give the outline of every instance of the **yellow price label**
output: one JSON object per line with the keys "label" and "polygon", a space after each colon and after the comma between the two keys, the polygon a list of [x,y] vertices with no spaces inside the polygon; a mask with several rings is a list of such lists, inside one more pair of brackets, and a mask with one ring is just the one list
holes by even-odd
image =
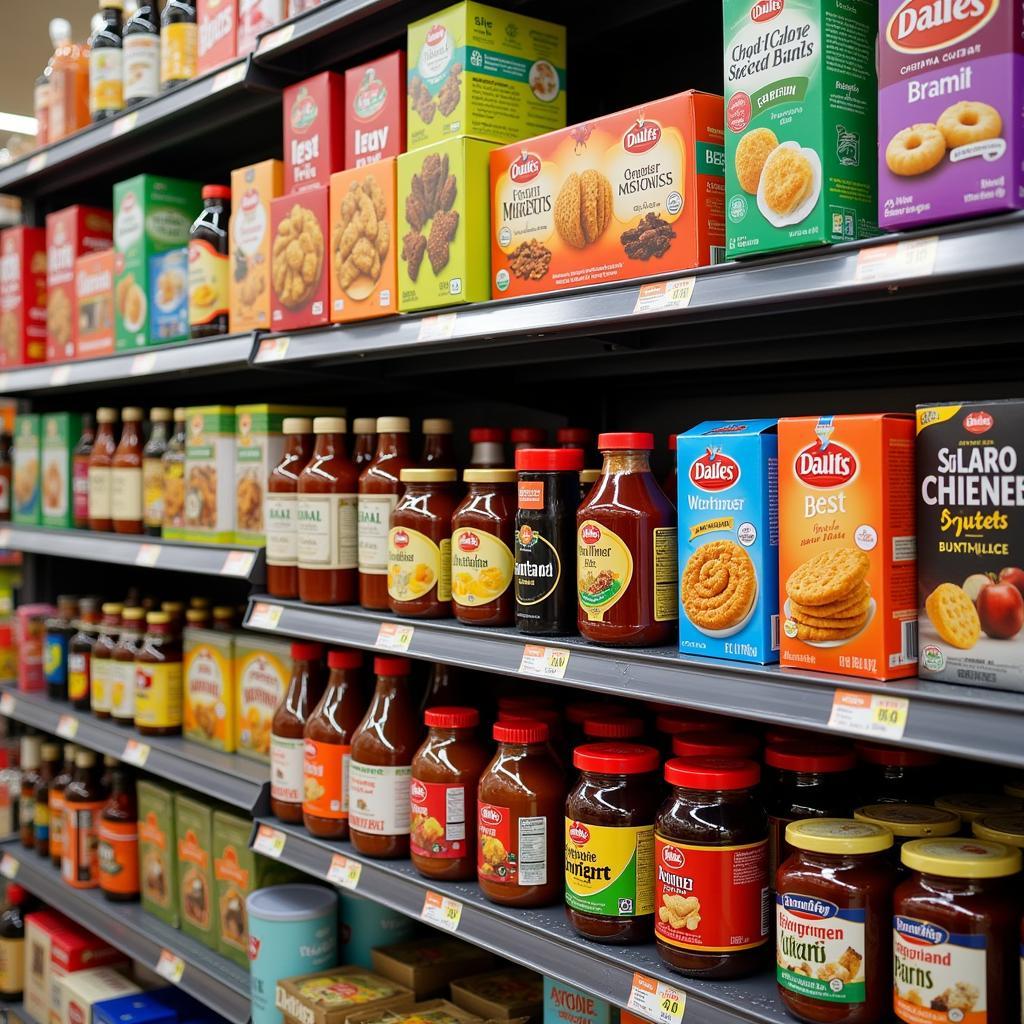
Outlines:
{"label": "yellow price label", "polygon": [[881,740],[898,740],[902,738],[908,721],[910,706],[909,699],[890,695],[837,689],[834,694],[828,727],[837,731],[865,736]]}

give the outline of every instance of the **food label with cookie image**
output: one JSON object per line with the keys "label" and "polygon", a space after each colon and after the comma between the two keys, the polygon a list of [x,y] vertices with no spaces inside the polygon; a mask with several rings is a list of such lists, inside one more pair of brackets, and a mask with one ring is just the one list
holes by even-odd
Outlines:
{"label": "food label with cookie image", "polygon": [[4,368],[43,361],[46,357],[47,288],[46,232],[44,228],[15,227],[4,230],[0,236],[0,366]]}
{"label": "food label with cookie image", "polygon": [[236,647],[234,671],[238,696],[237,721],[237,740],[239,753],[265,761],[269,761],[271,725],[275,711],[287,689],[291,668],[290,645],[272,640],[251,641],[240,637]]}
{"label": "food label with cookie image", "polygon": [[69,527],[74,526],[73,491],[73,481],[74,467],[73,450],[81,431],[81,416],[69,413],[47,413],[42,416],[41,468],[42,474],[41,503],[41,521],[44,526]]}
{"label": "food label with cookie image", "polygon": [[619,536],[606,526],[589,519],[579,525],[577,532],[577,590],[579,605],[590,621],[603,621],[606,612],[622,598],[628,589],[633,577],[633,559],[629,548]]}
{"label": "food label with cookie image", "polygon": [[329,320],[328,281],[324,266],[327,255],[326,239],[329,219],[329,189],[326,183],[296,195],[287,195],[271,200],[271,239],[270,272],[272,329],[279,331],[326,324]]}
{"label": "food label with cookie image", "polygon": [[565,901],[567,906],[583,913],[611,917],[648,915],[654,913],[654,826],[624,827],[604,826],[581,822],[565,817]]}
{"label": "food label with cookie image", "polygon": [[185,462],[184,525],[184,539],[220,543],[231,543],[234,537],[235,511],[235,408],[231,406],[188,407]]}
{"label": "food label with cookie image", "polygon": [[219,631],[188,627],[184,632],[184,687],[183,732],[188,739],[229,752],[233,751],[236,745],[234,667],[234,637]]}
{"label": "food label with cookie image", "polygon": [[348,784],[351,746],[306,739],[304,743],[303,776],[304,780],[302,805],[304,813],[321,818],[333,820],[343,820],[348,818],[349,801]]}
{"label": "food label with cookie image", "polygon": [[[410,785],[411,819],[410,848],[418,856],[434,859],[456,859],[465,856],[467,851],[466,788],[463,784],[428,782],[413,778]],[[475,794],[470,799],[470,807],[475,806]]]}
{"label": "food label with cookie image", "polygon": [[779,986],[799,995],[824,1003],[856,1004],[864,1002],[866,997],[866,976],[863,968],[865,944],[865,910],[861,908],[843,908],[830,901],[811,895],[793,892],[776,893],[776,976]]}
{"label": "food label with cookie image", "polygon": [[480,607],[494,602],[504,594],[512,583],[514,575],[514,554],[499,537],[485,531],[463,526],[452,538],[452,599],[461,606]]}
{"label": "food label with cookie image", "polygon": [[547,848],[548,817],[544,816],[516,816],[510,807],[485,803],[478,803],[478,876],[487,878],[490,882],[512,885],[546,885],[548,877]]}

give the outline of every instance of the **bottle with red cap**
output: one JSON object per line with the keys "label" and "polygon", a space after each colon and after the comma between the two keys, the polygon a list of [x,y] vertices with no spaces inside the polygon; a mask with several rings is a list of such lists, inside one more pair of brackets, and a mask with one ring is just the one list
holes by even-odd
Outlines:
{"label": "bottle with red cap", "polygon": [[578,629],[588,640],[621,646],[655,646],[668,643],[675,635],[678,616],[676,522],[675,509],[650,471],[649,453],[653,448],[653,435],[645,432],[601,433],[597,444],[603,455],[602,474],[577,512],[577,573]]}
{"label": "bottle with red cap", "polygon": [[543,447],[547,439],[546,431],[541,428],[529,427],[513,427],[508,434],[514,452],[522,449]]}
{"label": "bottle with red cap", "polygon": [[25,968],[24,944],[25,940],[24,914],[28,907],[29,895],[22,886],[14,882],[9,882],[6,889],[6,905],[0,913],[0,1002],[8,1003],[21,1001],[23,992]]}
{"label": "bottle with red cap", "polygon": [[584,453],[584,462],[590,461],[589,457],[592,453],[594,438],[593,432],[589,428],[568,426],[556,429],[556,446],[560,448],[580,448]]}
{"label": "bottle with red cap", "polygon": [[412,760],[410,795],[411,813],[410,855],[413,865],[423,877],[457,881],[470,880],[476,876],[476,838],[472,829],[476,819],[476,796],[481,774],[488,761],[488,754],[476,735],[480,714],[474,707],[438,706],[427,710],[423,717],[429,733]]}
{"label": "bottle with red cap", "polygon": [[674,735],[672,741],[672,750],[675,757],[685,758],[696,757],[718,757],[753,758],[757,756],[760,744],[756,736],[722,729],[714,731],[694,731]]}
{"label": "bottle with red cap", "polygon": [[722,717],[699,711],[680,708],[675,710],[659,712],[655,719],[655,732],[659,748],[668,756],[672,756],[672,742],[675,736],[693,732],[718,732],[728,727]]}
{"label": "bottle with red cap", "polygon": [[323,838],[343,840],[348,838],[348,774],[352,737],[364,713],[366,704],[362,683],[363,654],[355,650],[331,649],[327,656],[329,675],[323,696],[307,720],[304,731],[303,798],[302,808],[304,825],[311,834]]}
{"label": "bottle with red cap", "polygon": [[495,723],[492,734],[499,747],[481,777],[478,792],[477,841],[477,877],[482,893],[494,903],[519,907],[538,907],[558,902],[563,892],[564,818],[565,781],[562,769],[549,745],[549,727],[542,722],[518,721]]}
{"label": "bottle with red cap", "polygon": [[865,803],[882,803],[886,802],[927,804],[940,795],[943,787],[940,756],[929,752],[865,742],[856,744],[856,754],[859,761],[857,787],[858,796]]}
{"label": "bottle with red cap", "polygon": [[188,258],[189,270],[189,320],[191,337],[198,338],[228,333],[229,295],[229,225],[231,189],[223,185],[205,185],[202,190],[203,210],[191,227]]}
{"label": "bottle with red cap", "polygon": [[584,720],[582,728],[582,732],[587,742],[618,740],[634,740],[638,741],[644,736],[644,722],[640,717],[629,715],[617,715],[613,716],[597,715]]}
{"label": "bottle with red cap", "polygon": [[503,428],[491,427],[472,427],[469,433],[469,438],[471,445],[471,455],[469,464],[471,468],[499,468],[508,465],[505,453],[506,432]]}

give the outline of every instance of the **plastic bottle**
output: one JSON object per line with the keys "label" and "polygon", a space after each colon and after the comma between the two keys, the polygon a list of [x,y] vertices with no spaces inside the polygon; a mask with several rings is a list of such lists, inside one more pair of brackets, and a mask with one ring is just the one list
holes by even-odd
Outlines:
{"label": "plastic bottle", "polygon": [[23,909],[28,899],[28,894],[22,886],[13,882],[8,884],[6,892],[7,904],[0,913],[0,1002],[9,1003],[21,1001],[25,971],[24,930]]}
{"label": "plastic bottle", "polygon": [[79,44],[72,41],[71,25],[65,18],[54,18],[50,24],[51,40],[54,46],[54,55],[51,61],[49,108],[49,142],[55,142],[89,124],[89,48],[87,44]]}
{"label": "plastic bottle", "polygon": [[92,122],[99,122],[114,116],[124,109],[122,32],[123,0],[99,0],[101,24],[89,39],[89,105]]}

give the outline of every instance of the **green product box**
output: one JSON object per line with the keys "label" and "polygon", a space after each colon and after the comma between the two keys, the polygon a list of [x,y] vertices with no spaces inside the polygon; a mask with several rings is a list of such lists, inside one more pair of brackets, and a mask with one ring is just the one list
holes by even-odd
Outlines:
{"label": "green product box", "polygon": [[213,904],[214,896],[213,871],[213,809],[210,805],[179,793],[174,794],[174,816],[176,836],[178,883],[178,907],[181,930],[206,944],[213,949],[217,949],[217,930]]}
{"label": "green product box", "polygon": [[490,225],[489,154],[496,146],[477,139],[457,138],[398,156],[398,209],[403,211],[398,230],[403,239],[398,265],[399,311],[406,312],[490,299]]}
{"label": "green product box", "polygon": [[75,413],[49,413],[43,415],[41,465],[42,478],[41,497],[41,521],[44,526],[70,528],[74,526],[73,507],[73,450],[79,439],[82,427],[82,416]]}
{"label": "green product box", "polygon": [[164,535],[191,541],[230,544],[234,540],[235,518],[235,408],[231,406],[218,406],[191,407],[186,410],[186,446],[184,476],[184,527],[181,533],[164,531]]}
{"label": "green product box", "polygon": [[566,34],[565,27],[473,2],[458,3],[407,26],[407,150],[461,135],[498,142],[509,142],[563,128],[566,123]]}
{"label": "green product box", "polygon": [[12,480],[13,497],[12,506],[12,519],[14,523],[26,525],[39,525],[41,520],[41,414],[17,414],[15,423]]}
{"label": "green product box", "polygon": [[149,780],[137,782],[140,885],[141,904],[145,910],[174,927],[179,925],[178,904],[176,840],[173,789]]}
{"label": "green product box", "polygon": [[877,85],[875,65],[877,3],[867,0],[724,0],[724,38],[726,198],[726,253],[729,258],[870,237],[877,233]]}
{"label": "green product box", "polygon": [[182,340],[189,336],[187,255],[183,250],[188,244],[191,225],[202,209],[200,182],[142,174],[114,185],[115,309],[115,348],[121,351]]}

